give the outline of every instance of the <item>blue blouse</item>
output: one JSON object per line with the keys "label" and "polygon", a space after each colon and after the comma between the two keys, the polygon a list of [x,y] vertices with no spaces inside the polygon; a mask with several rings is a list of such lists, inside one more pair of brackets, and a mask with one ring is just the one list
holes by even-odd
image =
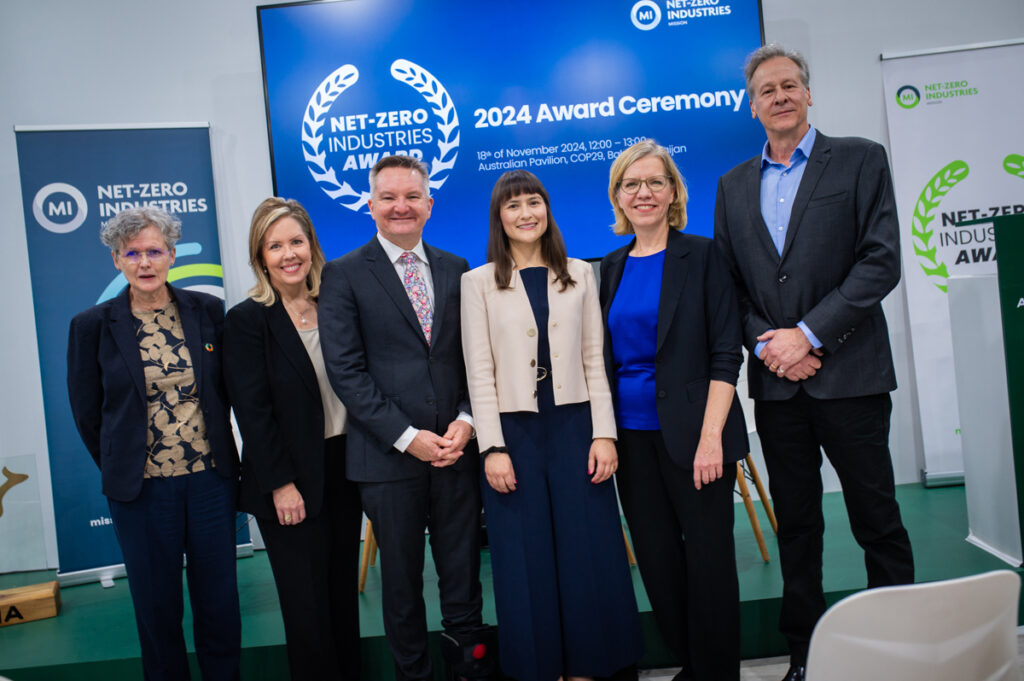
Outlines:
{"label": "blue blouse", "polygon": [[657,347],[657,320],[666,250],[651,255],[627,257],[620,283],[609,311],[608,322],[611,338],[617,385],[617,422],[620,427],[635,430],[657,430],[661,428],[656,409],[655,358]]}

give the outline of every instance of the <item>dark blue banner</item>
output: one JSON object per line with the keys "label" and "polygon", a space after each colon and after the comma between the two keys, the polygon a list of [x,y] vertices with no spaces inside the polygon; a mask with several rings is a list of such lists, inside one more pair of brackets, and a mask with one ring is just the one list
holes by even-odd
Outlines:
{"label": "dark blue banner", "polygon": [[502,171],[527,168],[545,183],[572,257],[598,258],[624,242],[609,230],[613,218],[607,191],[610,162],[634,141],[652,137],[671,151],[690,188],[689,232],[711,235],[716,180],[723,172],[760,150],[764,132],[752,118],[741,72],[745,57],[762,43],[758,0],[635,0],[493,3],[447,0],[416,4],[409,0],[347,0],[340,2],[262,7],[258,9],[276,193],[302,202],[310,212],[329,257],[335,257],[366,241],[376,230],[367,212],[368,170],[381,155],[405,153],[420,157],[428,165],[435,204],[425,239],[468,258],[473,265],[484,262],[490,191]]}
{"label": "dark blue banner", "polygon": [[[127,282],[114,267],[109,250],[99,241],[100,226],[123,208],[156,204],[182,219],[182,239],[177,245],[176,261],[167,278],[178,287],[201,290],[224,298],[208,130],[204,127],[61,130],[16,129],[50,462],[60,571],[61,575],[123,563],[96,466],[81,441],[73,422],[67,395],[66,351],[70,319],[79,312],[118,294]],[[247,527],[238,541],[249,542]]]}

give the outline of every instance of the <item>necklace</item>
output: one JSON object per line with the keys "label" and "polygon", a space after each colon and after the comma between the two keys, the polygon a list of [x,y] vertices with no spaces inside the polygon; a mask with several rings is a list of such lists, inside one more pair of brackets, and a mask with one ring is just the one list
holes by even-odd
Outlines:
{"label": "necklace", "polygon": [[300,311],[291,307],[289,304],[282,301],[287,310],[292,314],[299,317],[301,326],[305,326],[309,323],[305,315],[312,310],[315,309],[315,304],[307,298],[308,303],[309,303],[305,311]]}

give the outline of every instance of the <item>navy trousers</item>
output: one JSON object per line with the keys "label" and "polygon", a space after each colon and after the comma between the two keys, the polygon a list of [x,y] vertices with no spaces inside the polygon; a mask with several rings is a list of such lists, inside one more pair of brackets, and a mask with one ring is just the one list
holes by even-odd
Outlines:
{"label": "navy trousers", "polygon": [[554,406],[549,379],[540,384],[540,413],[502,413],[502,429],[514,467],[517,484],[516,491],[500,495],[480,476],[491,550],[502,671],[520,681],[554,681],[560,676],[608,676],[636,662],[643,653],[642,637],[623,539],[614,485],[611,480],[594,485],[587,470],[592,431],[589,403]]}
{"label": "navy trousers", "polygon": [[211,470],[170,478],[144,479],[140,495],[130,503],[108,500],[114,527],[123,554],[138,627],[145,681],[182,681],[190,678],[182,624],[183,610],[182,555],[187,556],[187,575],[193,618],[195,651],[204,681],[233,681],[239,678],[241,627],[235,565],[236,482]]}

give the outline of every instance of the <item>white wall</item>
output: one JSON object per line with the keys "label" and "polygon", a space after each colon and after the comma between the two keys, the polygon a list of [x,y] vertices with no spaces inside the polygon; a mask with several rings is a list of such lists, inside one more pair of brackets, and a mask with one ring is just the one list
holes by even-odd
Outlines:
{"label": "white wall", "polygon": [[[240,301],[251,282],[245,255],[248,220],[255,205],[272,191],[255,8],[266,0],[181,0],[171,3],[148,0],[4,0],[0,8],[0,41],[7,56],[0,61],[0,218],[4,226],[0,290],[5,291],[0,339],[0,374],[4,388],[0,397],[0,456],[43,453],[46,447],[26,243],[13,126],[46,125],[210,121],[214,175],[228,304]],[[812,65],[813,124],[832,135],[859,135],[887,142],[878,54],[883,51],[903,51],[1024,36],[1024,3],[1019,0],[979,0],[971,4],[948,0],[872,0],[845,3],[832,0],[763,0],[766,38],[802,50]],[[904,298],[901,288],[886,301],[901,388],[895,395],[892,442],[899,481],[917,480],[922,460],[912,382]],[[47,562],[56,567],[56,545],[51,531],[47,537]]]}

